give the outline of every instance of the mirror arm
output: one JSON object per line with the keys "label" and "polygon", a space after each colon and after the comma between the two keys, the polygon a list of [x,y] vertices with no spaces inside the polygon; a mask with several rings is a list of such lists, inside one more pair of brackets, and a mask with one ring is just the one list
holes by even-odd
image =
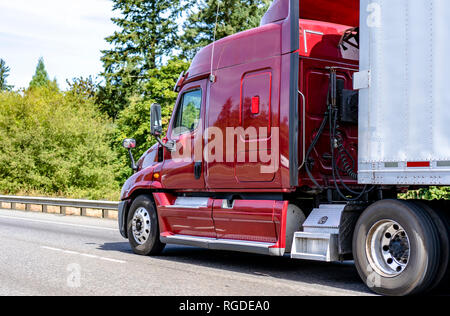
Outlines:
{"label": "mirror arm", "polygon": [[138,170],[138,168],[135,162],[134,156],[133,156],[131,148],[129,149],[128,150],[131,162],[131,167],[133,171],[137,172]]}
{"label": "mirror arm", "polygon": [[159,144],[163,147],[170,151],[170,152],[174,152],[176,150],[175,143],[174,145],[173,141],[168,141],[165,145],[162,141],[159,136],[154,135],[154,136]]}

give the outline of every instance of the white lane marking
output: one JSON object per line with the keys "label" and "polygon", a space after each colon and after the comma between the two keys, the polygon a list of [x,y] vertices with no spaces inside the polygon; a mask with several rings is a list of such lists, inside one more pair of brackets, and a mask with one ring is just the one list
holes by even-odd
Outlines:
{"label": "white lane marking", "polygon": [[98,256],[85,253],[81,253],[73,251],[66,250],[57,248],[49,247],[45,246],[41,246],[42,249],[58,252],[61,252],[67,254],[73,255],[77,255],[93,259],[97,259],[101,260],[106,261],[123,264],[127,263],[126,261],[103,257]]}
{"label": "white lane marking", "polygon": [[95,255],[85,254],[83,253],[79,255],[81,255],[81,256],[89,258],[97,259],[99,257]]}
{"label": "white lane marking", "polygon": [[54,251],[62,251],[62,250],[57,248],[49,247],[42,246],[41,248]]}
{"label": "white lane marking", "polygon": [[74,251],[64,250],[65,255],[66,254],[75,255],[80,255],[80,253]]}
{"label": "white lane marking", "polygon": [[25,218],[24,217],[8,216],[0,215],[0,218],[20,220],[28,221],[32,222],[43,223],[58,225],[75,227],[93,229],[103,230],[114,231],[118,231],[118,229],[104,227],[96,226],[85,225],[75,224],[65,223],[52,221],[40,220]]}
{"label": "white lane marking", "polygon": [[126,263],[125,261],[114,259],[104,257],[100,257],[99,259],[105,261],[113,262],[117,263],[121,263],[122,264]]}
{"label": "white lane marking", "polygon": [[61,249],[50,247],[45,246],[41,246],[42,249],[54,251],[63,252],[63,250]]}

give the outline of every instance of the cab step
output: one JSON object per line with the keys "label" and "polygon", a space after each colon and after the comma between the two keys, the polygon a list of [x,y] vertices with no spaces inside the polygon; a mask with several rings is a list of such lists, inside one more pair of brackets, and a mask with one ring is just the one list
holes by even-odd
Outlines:
{"label": "cab step", "polygon": [[274,256],[284,256],[285,249],[276,248],[276,244],[260,242],[237,240],[223,239],[178,235],[161,235],[160,238],[161,242],[167,244],[183,245],[196,247],[213,250],[231,251]]}

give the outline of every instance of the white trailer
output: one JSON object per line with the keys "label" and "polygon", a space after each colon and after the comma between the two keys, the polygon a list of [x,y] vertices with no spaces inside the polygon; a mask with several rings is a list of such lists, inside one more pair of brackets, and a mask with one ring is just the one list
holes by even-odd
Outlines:
{"label": "white trailer", "polygon": [[[450,0],[360,0],[360,71],[354,75],[354,89],[359,91],[359,151],[358,182],[369,186],[398,188],[406,187],[422,187],[450,185],[450,34]],[[404,295],[422,293],[442,286],[449,287],[449,269],[450,203],[446,201],[403,201],[391,196],[389,200],[381,196],[377,202],[368,205],[359,217],[353,232],[353,253],[359,274],[375,292],[388,295]]]}
{"label": "white trailer", "polygon": [[356,74],[354,82],[355,88],[360,90],[359,113],[359,183],[364,184],[387,185],[450,185],[450,91],[449,87],[450,63],[450,43],[449,39],[450,21],[450,0],[361,0],[360,40],[360,73]]}

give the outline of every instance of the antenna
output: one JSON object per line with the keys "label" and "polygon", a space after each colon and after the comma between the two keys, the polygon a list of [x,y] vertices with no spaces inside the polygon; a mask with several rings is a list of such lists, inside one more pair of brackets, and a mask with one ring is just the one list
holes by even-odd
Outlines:
{"label": "antenna", "polygon": [[214,60],[215,46],[217,30],[218,18],[220,10],[220,0],[217,0],[217,7],[216,20],[215,24],[213,41],[212,48],[211,63],[210,82],[214,83],[216,78],[214,74],[213,73],[213,66]]}

